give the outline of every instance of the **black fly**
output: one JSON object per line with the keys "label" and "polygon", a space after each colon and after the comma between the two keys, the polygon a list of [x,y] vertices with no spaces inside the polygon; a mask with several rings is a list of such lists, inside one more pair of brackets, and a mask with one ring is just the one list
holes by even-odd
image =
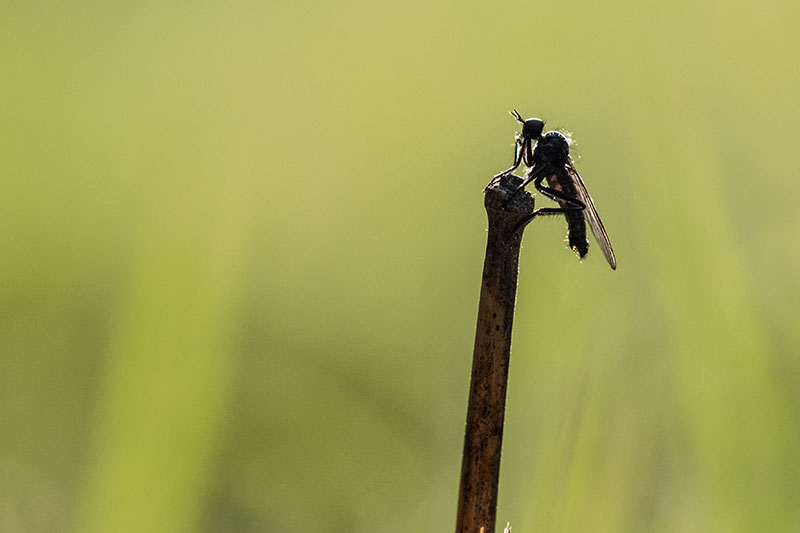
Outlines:
{"label": "black fly", "polygon": [[[524,120],[515,109],[511,115],[523,125],[521,134],[517,135],[514,162],[512,167],[494,177],[487,188],[501,177],[514,171],[523,163],[528,169],[524,180],[517,190],[532,182],[537,190],[559,204],[559,208],[541,208],[534,211],[534,216],[565,214],[568,226],[568,238],[570,247],[582,258],[588,253],[589,244],[586,238],[586,221],[612,269],[616,269],[616,260],[611,243],[591,198],[569,155],[569,142],[562,133],[554,130],[542,135],[545,123],[537,118]],[[543,179],[547,181],[548,187],[542,184]]]}

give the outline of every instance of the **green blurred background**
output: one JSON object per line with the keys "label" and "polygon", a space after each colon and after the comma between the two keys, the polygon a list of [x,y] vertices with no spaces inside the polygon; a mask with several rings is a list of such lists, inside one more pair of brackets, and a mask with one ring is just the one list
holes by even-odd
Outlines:
{"label": "green blurred background", "polygon": [[521,260],[498,517],[519,532],[800,531],[800,246],[798,127],[800,120],[800,7],[793,1],[717,2],[174,2],[106,3],[4,2],[0,8],[1,107],[0,148],[0,532],[246,532],[451,531],[454,527],[461,448],[486,226],[481,189],[493,174],[509,166],[516,123],[506,112],[512,108],[574,133],[576,160],[615,246],[620,269],[612,272],[597,249],[581,264],[566,248],[564,220],[536,220],[526,232]]}

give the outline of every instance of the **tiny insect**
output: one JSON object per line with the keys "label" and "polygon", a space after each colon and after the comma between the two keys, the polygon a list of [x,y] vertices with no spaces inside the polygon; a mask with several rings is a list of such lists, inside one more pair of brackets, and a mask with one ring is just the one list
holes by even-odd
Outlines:
{"label": "tiny insect", "polygon": [[[554,130],[543,134],[544,122],[537,118],[523,119],[515,109],[511,114],[522,125],[522,132],[516,136],[514,163],[512,167],[494,177],[487,188],[505,175],[514,171],[523,163],[528,169],[524,180],[516,190],[523,188],[532,181],[537,190],[559,204],[559,208],[540,208],[533,212],[533,216],[555,215],[564,214],[568,225],[568,237],[569,245],[582,259],[588,252],[589,244],[586,238],[586,222],[588,222],[594,237],[612,269],[616,270],[616,260],[611,243],[591,198],[569,154],[569,141],[562,133]],[[547,181],[548,187],[542,184],[543,179]]]}

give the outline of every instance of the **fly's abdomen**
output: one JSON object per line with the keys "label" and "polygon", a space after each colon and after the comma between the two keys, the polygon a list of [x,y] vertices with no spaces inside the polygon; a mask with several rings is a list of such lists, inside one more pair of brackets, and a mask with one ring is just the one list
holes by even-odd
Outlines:
{"label": "fly's abdomen", "polygon": [[[588,253],[589,245],[586,236],[586,225],[583,210],[571,210],[564,213],[568,228],[568,237],[569,247],[574,251],[582,258]],[[578,194],[570,180],[557,175],[546,178],[550,187],[572,198],[578,198]],[[562,199],[558,199],[559,206],[565,209],[575,208],[575,204],[570,203]]]}
{"label": "fly's abdomen", "polygon": [[582,211],[570,211],[565,213],[565,217],[568,225],[568,233],[569,247],[573,250],[582,258],[588,253],[589,244],[586,237],[586,223]]}

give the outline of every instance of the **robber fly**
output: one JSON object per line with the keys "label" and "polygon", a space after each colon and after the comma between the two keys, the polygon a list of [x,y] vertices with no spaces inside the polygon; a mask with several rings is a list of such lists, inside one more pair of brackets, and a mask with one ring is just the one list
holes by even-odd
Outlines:
{"label": "robber fly", "polygon": [[[512,172],[522,164],[529,168],[517,191],[532,181],[538,191],[559,204],[559,208],[538,208],[532,216],[564,214],[568,225],[568,239],[570,247],[582,258],[588,253],[589,244],[586,238],[586,220],[596,240],[612,269],[616,269],[616,260],[611,243],[591,198],[569,155],[569,142],[563,134],[557,131],[550,131],[543,135],[544,122],[536,117],[524,120],[515,109],[511,114],[522,125],[522,132],[516,136],[514,163],[512,167],[494,177],[487,188],[503,176]],[[548,187],[542,184],[543,179],[547,181]]]}

